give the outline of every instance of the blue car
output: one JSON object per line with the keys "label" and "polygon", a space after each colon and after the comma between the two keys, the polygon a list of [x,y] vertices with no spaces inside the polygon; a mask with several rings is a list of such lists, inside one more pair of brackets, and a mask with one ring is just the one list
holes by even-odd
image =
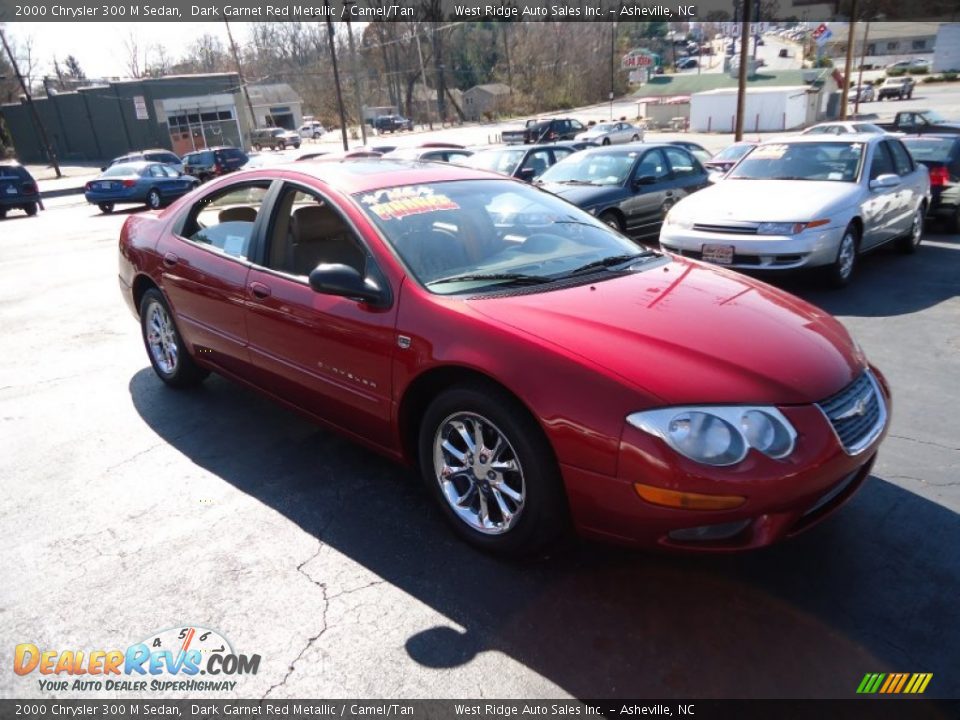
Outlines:
{"label": "blue car", "polygon": [[618,146],[584,150],[560,161],[541,175],[537,181],[540,186],[585,210],[607,224],[637,240],[656,241],[663,219],[671,206],[689,194],[709,185],[707,171],[687,149],[667,143],[653,144],[634,143]]}
{"label": "blue car", "polygon": [[110,166],[96,179],[87,183],[85,187],[85,198],[89,203],[97,205],[104,214],[111,213],[117,203],[145,204],[151,209],[158,209],[191,191],[199,184],[199,180],[189,175],[185,175],[162,163],[140,161]]}

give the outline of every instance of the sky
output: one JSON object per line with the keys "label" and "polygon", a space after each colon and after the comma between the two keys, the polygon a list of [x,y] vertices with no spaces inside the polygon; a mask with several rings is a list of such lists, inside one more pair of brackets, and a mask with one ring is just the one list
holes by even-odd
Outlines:
{"label": "sky", "polygon": [[[124,43],[132,31],[141,46],[163,44],[169,57],[177,60],[192,42],[205,33],[210,33],[220,38],[226,48],[228,43],[224,22],[168,22],[116,23],[85,22],[71,23],[45,22],[41,23],[9,22],[5,29],[9,38],[19,41],[29,36],[33,38],[34,54],[39,66],[33,77],[40,78],[45,74],[53,75],[53,57],[61,61],[68,55],[75,55],[87,77],[101,77],[126,76],[126,53]],[[249,23],[237,22],[230,26],[236,42],[242,46],[249,38]]]}

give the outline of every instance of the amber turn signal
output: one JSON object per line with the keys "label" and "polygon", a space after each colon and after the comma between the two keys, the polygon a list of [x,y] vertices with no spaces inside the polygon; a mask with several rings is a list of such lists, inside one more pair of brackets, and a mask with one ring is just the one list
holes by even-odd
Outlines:
{"label": "amber turn signal", "polygon": [[727,510],[737,508],[745,502],[746,498],[741,496],[712,495],[675,491],[643,484],[635,483],[634,487],[638,495],[644,500],[652,504],[667,507],[690,510]]}

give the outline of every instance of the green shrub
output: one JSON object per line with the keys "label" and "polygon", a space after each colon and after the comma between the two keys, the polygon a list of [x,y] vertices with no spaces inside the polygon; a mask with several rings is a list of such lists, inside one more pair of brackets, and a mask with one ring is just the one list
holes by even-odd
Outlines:
{"label": "green shrub", "polygon": [[958,72],[953,70],[942,73],[942,79],[947,82],[953,82],[957,81],[958,77]]}
{"label": "green shrub", "polygon": [[906,70],[903,68],[891,68],[886,70],[886,75],[889,77],[897,77],[902,76],[906,74]]}
{"label": "green shrub", "polygon": [[928,76],[923,78],[921,82],[924,84],[938,83],[943,81],[943,77],[933,76]]}
{"label": "green shrub", "polygon": [[920,66],[918,67],[914,67],[909,69],[908,71],[910,75],[928,75],[929,71],[928,67],[924,66]]}

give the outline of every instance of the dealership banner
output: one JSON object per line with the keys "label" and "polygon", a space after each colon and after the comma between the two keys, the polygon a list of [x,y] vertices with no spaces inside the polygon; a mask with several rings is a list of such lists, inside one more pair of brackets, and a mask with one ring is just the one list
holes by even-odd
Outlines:
{"label": "dealership banner", "polygon": [[960,701],[934,701],[917,699],[910,701],[803,700],[757,701],[735,700],[706,701],[648,700],[491,700],[487,699],[433,700],[304,700],[300,699],[230,700],[127,700],[102,698],[83,700],[0,700],[0,718],[73,718],[109,720],[116,718],[236,718],[247,717],[270,718],[407,718],[411,720],[455,720],[461,718],[536,720],[547,718],[628,718],[635,720],[646,718],[688,718],[692,720],[772,720],[820,720],[824,718],[842,718],[846,720],[954,720],[960,716]]}
{"label": "dealership banner", "polygon": [[[566,0],[366,0],[26,0],[0,0],[0,22],[90,21],[103,22],[160,21],[324,21],[328,19],[339,22],[408,21],[452,22],[465,21],[562,21],[585,22],[666,21],[736,21],[736,4],[730,0]],[[775,3],[764,9],[764,21],[795,19],[799,16],[806,20],[846,19],[843,12],[848,12],[844,2],[804,3],[800,14],[794,3]],[[937,0],[917,0],[910,3],[892,4],[885,12],[885,20],[950,20],[947,5]]]}

